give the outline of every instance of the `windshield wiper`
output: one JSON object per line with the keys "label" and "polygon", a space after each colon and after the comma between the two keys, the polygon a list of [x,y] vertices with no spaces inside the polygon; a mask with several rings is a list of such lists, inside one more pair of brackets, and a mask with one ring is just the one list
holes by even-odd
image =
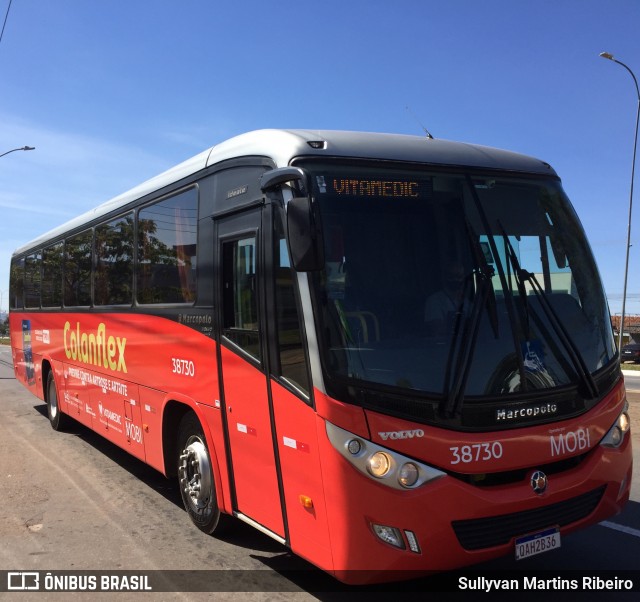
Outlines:
{"label": "windshield wiper", "polygon": [[528,281],[543,310],[552,328],[565,348],[578,377],[583,384],[590,398],[596,398],[599,394],[596,383],[577,346],[550,303],[535,274],[521,268],[514,250],[503,227],[502,229],[505,245],[508,250],[507,256],[514,270],[522,302],[528,317],[530,311],[535,314],[526,302],[526,292],[523,284]]}
{"label": "windshield wiper", "polygon": [[523,326],[517,316],[513,292],[506,276],[504,267],[498,251],[490,223],[477,191],[471,178],[467,176],[468,185],[478,214],[487,237],[492,256],[494,259],[500,281],[505,297],[505,307],[507,311],[514,348],[515,354],[515,360],[520,378],[520,383],[521,391],[526,391],[528,385],[526,377],[526,371],[522,354],[520,351],[520,341],[524,339]]}
{"label": "windshield wiper", "polygon": [[445,382],[449,382],[453,372],[453,379],[448,389],[445,401],[441,411],[448,417],[457,416],[461,411],[465,387],[468,377],[479,330],[482,308],[487,304],[489,296],[489,290],[493,291],[491,283],[476,274],[478,287],[472,306],[471,314],[464,319],[464,328],[460,330],[461,314],[457,318],[448,361]]}
{"label": "windshield wiper", "polygon": [[[450,383],[442,410],[447,417],[453,417],[459,414],[462,407],[463,397],[476,345],[483,307],[487,307],[489,318],[495,337],[498,338],[498,327],[497,306],[494,289],[491,280],[495,271],[488,264],[479,242],[479,238],[467,220],[466,225],[468,237],[472,247],[475,260],[475,266],[474,273],[476,285],[476,292],[470,314],[464,320],[464,328],[460,328],[463,320],[462,311],[458,312],[454,329],[445,377],[445,383]],[[466,279],[462,299],[465,299],[471,279]]]}
{"label": "windshield wiper", "polygon": [[[519,321],[526,341],[530,339],[530,325],[529,316],[530,314],[528,306],[526,288],[520,272],[520,267],[518,258],[508,238],[508,236],[500,220],[496,221],[502,233],[505,248],[505,252],[508,260],[507,266],[508,272],[508,282],[511,287],[512,282],[511,273],[511,267],[514,271],[513,276],[514,276],[519,295],[518,297],[520,302],[517,306],[520,319]],[[510,288],[511,297],[515,300],[512,289]]]}

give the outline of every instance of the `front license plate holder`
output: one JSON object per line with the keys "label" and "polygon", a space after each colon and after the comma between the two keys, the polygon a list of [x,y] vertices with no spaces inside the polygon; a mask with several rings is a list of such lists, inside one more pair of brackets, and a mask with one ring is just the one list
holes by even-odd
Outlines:
{"label": "front license plate holder", "polygon": [[559,528],[554,527],[520,537],[515,540],[515,559],[518,560],[531,557],[542,553],[561,548],[561,540]]}

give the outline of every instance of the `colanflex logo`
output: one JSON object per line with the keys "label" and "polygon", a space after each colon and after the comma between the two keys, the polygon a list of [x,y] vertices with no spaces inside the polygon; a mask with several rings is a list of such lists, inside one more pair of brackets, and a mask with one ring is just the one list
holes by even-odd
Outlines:
{"label": "colanflex logo", "polygon": [[105,323],[100,323],[95,331],[87,332],[82,330],[79,321],[76,326],[73,330],[68,320],[63,329],[64,348],[67,359],[71,359],[88,365],[99,366],[119,372],[127,373],[125,350],[127,339],[119,337],[108,335]]}
{"label": "colanflex logo", "polygon": [[416,429],[412,430],[397,431],[383,432],[378,432],[378,434],[384,441],[391,440],[411,439],[416,438],[424,437],[425,433],[422,429]]}

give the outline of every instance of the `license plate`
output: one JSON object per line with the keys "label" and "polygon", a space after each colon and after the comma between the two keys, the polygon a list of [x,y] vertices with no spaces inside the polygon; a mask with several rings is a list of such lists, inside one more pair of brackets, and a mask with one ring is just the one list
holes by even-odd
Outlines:
{"label": "license plate", "polygon": [[560,531],[556,528],[551,528],[543,531],[518,538],[515,542],[515,558],[518,560],[560,548],[561,544]]}

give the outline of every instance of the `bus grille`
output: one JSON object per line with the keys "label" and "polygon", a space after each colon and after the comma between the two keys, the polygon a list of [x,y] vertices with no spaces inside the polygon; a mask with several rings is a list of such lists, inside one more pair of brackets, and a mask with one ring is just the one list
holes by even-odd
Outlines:
{"label": "bus grille", "polygon": [[453,521],[452,526],[460,544],[467,550],[477,550],[507,544],[512,538],[541,530],[548,527],[559,526],[564,526],[584,518],[594,511],[603,496],[606,486],[596,489],[571,499],[535,509],[492,517],[476,519]]}

